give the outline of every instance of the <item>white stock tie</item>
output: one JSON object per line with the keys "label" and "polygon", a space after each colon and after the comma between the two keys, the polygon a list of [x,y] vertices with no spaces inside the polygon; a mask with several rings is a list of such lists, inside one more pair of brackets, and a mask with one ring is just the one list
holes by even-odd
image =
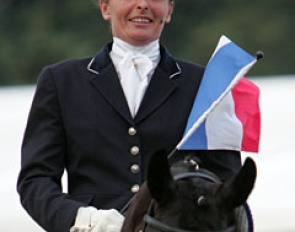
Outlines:
{"label": "white stock tie", "polygon": [[153,69],[153,64],[149,57],[145,55],[141,54],[134,54],[130,52],[126,52],[123,58],[119,64],[119,69],[121,72],[121,82],[124,87],[124,93],[129,106],[130,112],[133,117],[135,116],[141,103],[143,97],[146,89],[149,83],[148,76],[149,72]]}

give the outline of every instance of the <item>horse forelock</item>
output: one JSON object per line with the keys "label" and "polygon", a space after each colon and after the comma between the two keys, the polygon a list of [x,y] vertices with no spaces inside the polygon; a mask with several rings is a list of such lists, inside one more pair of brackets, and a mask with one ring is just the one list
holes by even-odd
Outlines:
{"label": "horse forelock", "polygon": [[187,230],[198,230],[205,231],[209,229],[211,230],[214,229],[226,228],[230,222],[229,218],[225,218],[223,208],[221,211],[220,205],[216,196],[221,185],[221,183],[210,182],[207,180],[198,177],[178,181],[178,196],[175,201],[179,201],[180,208],[178,209],[181,211],[179,219],[178,218],[179,227],[183,228]]}

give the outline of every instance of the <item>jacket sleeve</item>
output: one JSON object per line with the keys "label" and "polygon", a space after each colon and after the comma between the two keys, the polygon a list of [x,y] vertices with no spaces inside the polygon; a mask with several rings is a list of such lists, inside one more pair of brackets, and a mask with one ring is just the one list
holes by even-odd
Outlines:
{"label": "jacket sleeve", "polygon": [[32,105],[29,115],[21,151],[21,168],[17,184],[17,188],[23,206],[35,221],[47,231],[62,232],[68,232],[70,227],[73,222],[78,208],[84,205],[71,199],[69,195],[62,192],[61,178],[63,174],[65,166],[66,146],[66,140],[56,91],[49,69],[44,69],[40,75]]}

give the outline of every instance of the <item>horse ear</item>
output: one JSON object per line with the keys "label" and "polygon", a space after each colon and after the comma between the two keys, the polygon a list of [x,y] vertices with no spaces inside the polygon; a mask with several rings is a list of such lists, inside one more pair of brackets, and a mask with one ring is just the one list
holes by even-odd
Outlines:
{"label": "horse ear", "polygon": [[159,150],[154,153],[151,157],[149,161],[147,180],[148,187],[150,191],[152,198],[154,198],[158,203],[162,203],[165,201],[168,194],[170,190],[170,186],[172,181],[172,176],[170,172],[170,169],[167,157],[168,153],[164,150]]}
{"label": "horse ear", "polygon": [[256,166],[255,162],[250,158],[248,157],[245,161],[245,162],[243,166],[237,175],[232,179],[227,181],[223,184],[222,192],[221,196],[225,199],[221,199],[227,204],[227,207],[234,208],[239,206],[245,203],[247,200],[254,187],[255,182],[257,173]]}

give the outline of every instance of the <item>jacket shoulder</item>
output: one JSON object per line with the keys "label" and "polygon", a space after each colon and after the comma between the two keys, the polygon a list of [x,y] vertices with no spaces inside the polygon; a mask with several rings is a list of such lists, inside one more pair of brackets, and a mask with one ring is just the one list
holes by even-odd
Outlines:
{"label": "jacket shoulder", "polygon": [[189,61],[184,60],[182,59],[178,59],[177,57],[176,62],[179,64],[180,68],[186,71],[195,71],[193,70],[203,73],[205,69],[205,66],[200,64]]}
{"label": "jacket shoulder", "polygon": [[202,80],[205,69],[205,68],[203,65],[180,59],[176,59],[176,61],[181,71],[181,74],[180,74],[182,78],[181,79],[186,82],[191,83],[195,83],[196,81],[198,86],[201,80]]}
{"label": "jacket shoulder", "polygon": [[91,57],[88,57],[84,58],[74,58],[63,60],[53,64],[49,65],[46,66],[45,69],[49,69],[54,72],[63,72],[68,70],[87,69],[87,66],[90,62],[92,58]]}

